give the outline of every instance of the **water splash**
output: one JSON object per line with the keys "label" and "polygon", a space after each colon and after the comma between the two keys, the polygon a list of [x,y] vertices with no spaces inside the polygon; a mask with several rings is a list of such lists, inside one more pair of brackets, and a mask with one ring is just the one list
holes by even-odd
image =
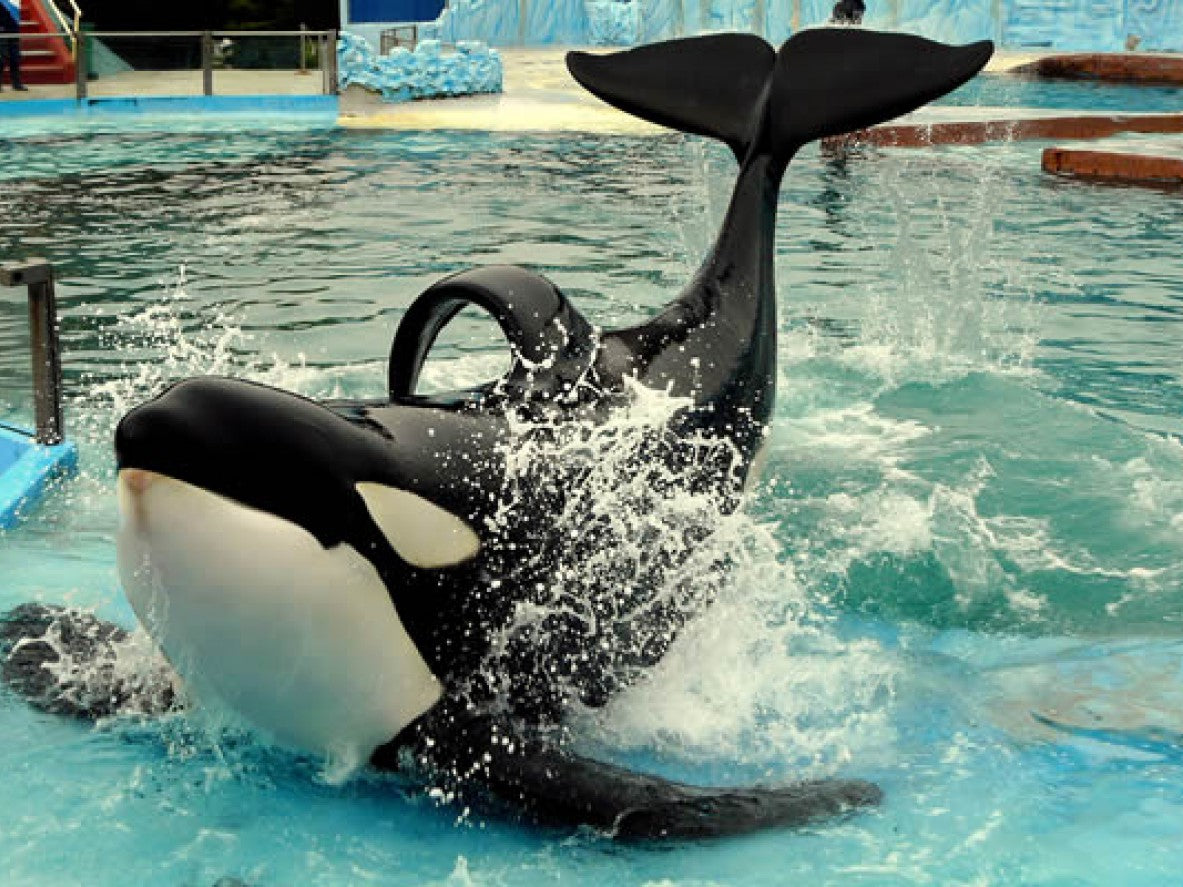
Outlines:
{"label": "water splash", "polygon": [[543,507],[551,518],[546,542],[535,553],[523,551],[508,580],[532,590],[497,633],[481,679],[512,707],[528,708],[557,687],[578,738],[614,749],[658,748],[686,762],[725,758],[737,763],[784,767],[784,748],[795,748],[792,764],[821,773],[849,760],[851,746],[883,729],[885,687],[895,666],[872,641],[843,642],[813,609],[791,566],[782,562],[774,528],[736,505],[745,461],[730,442],[706,435],[685,440],[672,430],[690,402],[632,383],[622,406],[594,424],[557,426],[536,418],[517,421],[505,450],[507,485],[491,531],[503,530]]}
{"label": "water splash", "polygon": [[1007,205],[1023,193],[1006,165],[982,164],[979,157],[948,151],[937,156],[907,152],[833,156],[824,152],[802,158],[783,207],[785,236],[777,247],[784,315],[794,321],[781,327],[786,336],[808,340],[802,356],[830,358],[846,370],[867,374],[888,389],[913,381],[944,381],[975,372],[1030,374],[1045,315],[1041,299],[1051,279],[1067,275],[1033,243],[1022,261],[1013,261],[1012,229],[1006,224]]}
{"label": "water splash", "polygon": [[[167,385],[186,376],[228,374],[243,368],[238,352],[248,339],[234,318],[219,312],[211,316],[187,293],[188,269],[182,264],[175,274],[161,280],[159,297],[133,311],[121,311],[112,323],[103,328],[99,344],[115,363],[114,371],[84,377],[81,394],[73,401],[74,412],[83,419],[74,432],[86,442],[105,445],[118,419],[130,409],[162,391]],[[97,316],[102,317],[105,309],[99,309]]]}
{"label": "water splash", "polygon": [[94,718],[122,715],[155,715],[172,709],[179,691],[175,675],[143,631],[131,633],[97,618],[87,610],[24,604],[4,614],[0,624],[0,670],[6,683],[39,708],[52,713]]}

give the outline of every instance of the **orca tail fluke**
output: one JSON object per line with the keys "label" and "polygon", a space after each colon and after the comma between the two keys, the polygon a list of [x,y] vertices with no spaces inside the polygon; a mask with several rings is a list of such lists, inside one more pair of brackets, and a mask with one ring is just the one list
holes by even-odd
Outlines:
{"label": "orca tail fluke", "polygon": [[853,28],[820,28],[803,31],[786,41],[778,54],[771,100],[771,139],[774,153],[787,157],[810,141],[854,131],[896,118],[950,92],[972,79],[988,62],[995,48],[989,39],[964,46],[953,46],[908,34],[879,32]]}
{"label": "orca tail fluke", "polygon": [[819,28],[802,31],[785,42],[778,53],[762,38],[749,34],[722,34],[672,40],[607,55],[570,52],[566,64],[577,81],[599,98],[639,118],[685,132],[716,138],[727,143],[742,161],[754,144],[786,162],[798,148],[810,141],[855,130],[898,117],[957,88],[977,74],[994,53],[989,40],[964,46],[952,46],[911,35],[846,28]]}
{"label": "orca tail fluke", "polygon": [[759,122],[756,114],[764,102],[776,59],[775,50],[764,40],[756,35],[734,33],[675,39],[599,56],[575,50],[566,56],[569,72],[584,88],[606,102],[637,117],[676,130],[715,138],[727,143],[741,160],[746,153]]}

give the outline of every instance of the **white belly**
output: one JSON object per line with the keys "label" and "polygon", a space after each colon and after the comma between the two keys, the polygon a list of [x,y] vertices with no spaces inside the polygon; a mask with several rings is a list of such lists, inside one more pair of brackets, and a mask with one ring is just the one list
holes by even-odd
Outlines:
{"label": "white belly", "polygon": [[137,616],[199,698],[212,696],[284,745],[360,762],[436,703],[443,690],[409,637],[375,568],[349,545],[325,550],[312,535],[294,524],[177,480],[133,469],[119,473],[119,495],[122,518],[118,542],[118,564],[123,587]]}

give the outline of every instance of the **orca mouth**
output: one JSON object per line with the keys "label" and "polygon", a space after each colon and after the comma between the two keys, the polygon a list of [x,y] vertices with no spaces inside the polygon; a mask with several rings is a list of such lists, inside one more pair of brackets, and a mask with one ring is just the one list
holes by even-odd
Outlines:
{"label": "orca mouth", "polygon": [[184,483],[299,524],[310,531],[326,546],[340,541],[316,505],[333,505],[342,512],[342,494],[350,491],[342,473],[334,471],[334,450],[350,437],[348,424],[300,396],[251,383],[215,378],[200,378],[176,384],[151,401],[132,410],[120,421],[115,434],[116,461],[126,494],[145,493],[162,477]]}
{"label": "orca mouth", "polygon": [[153,527],[153,516],[159,516],[173,510],[173,505],[162,506],[163,502],[184,498],[203,497],[210,501],[220,501],[228,512],[238,508],[248,512],[259,512],[249,505],[205,487],[165,473],[145,468],[122,467],[117,470],[116,489],[121,534],[125,528],[136,533],[151,535]]}
{"label": "orca mouth", "polygon": [[121,471],[120,476],[123,483],[130,493],[141,494],[146,491],[149,486],[165,476],[143,469],[128,468]]}
{"label": "orca mouth", "polygon": [[149,516],[145,503],[149,489],[162,483],[182,483],[175,479],[151,470],[135,468],[123,468],[118,471],[116,487],[121,529],[129,524],[140,530],[147,526]]}

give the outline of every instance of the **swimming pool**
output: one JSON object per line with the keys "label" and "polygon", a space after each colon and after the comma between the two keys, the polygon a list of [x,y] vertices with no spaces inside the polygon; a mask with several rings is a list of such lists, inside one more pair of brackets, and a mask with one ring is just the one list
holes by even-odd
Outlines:
{"label": "swimming pool", "polygon": [[[745,782],[833,774],[875,779],[888,794],[881,811],[799,831],[653,850],[617,846],[593,835],[528,829],[442,807],[398,781],[363,775],[342,783],[320,763],[279,752],[212,718],[113,723],[94,730],[38,714],[1,695],[0,867],[7,884],[210,884],[228,875],[256,885],[465,884],[1164,884],[1183,866],[1183,626],[1183,447],[1183,367],[1177,348],[1183,303],[1183,219],[1171,194],[1089,187],[1040,177],[1032,144],[873,153],[841,159],[806,151],[785,180],[778,245],[781,379],[771,458],[744,525],[728,528],[737,566],[717,605],[684,636],[649,681],[576,726],[584,745],[598,754],[693,781]],[[182,374],[231,372],[315,395],[380,395],[393,326],[412,297],[442,274],[477,263],[523,262],[551,275],[594,322],[615,326],[645,317],[682,285],[709,241],[731,183],[728,158],[692,139],[323,132],[100,134],[7,142],[0,254],[44,253],[59,266],[69,430],[81,446],[82,472],[29,524],[0,538],[0,609],[31,598],[76,603],[131,624],[115,579],[111,432],[121,412]],[[23,301],[0,295],[0,421],[28,420]],[[430,381],[468,384],[499,371],[497,341],[474,321],[453,332]]]}
{"label": "swimming pool", "polygon": [[1086,108],[1090,111],[1124,113],[1177,113],[1183,111],[1183,86],[1152,86],[1091,80],[1051,80],[1027,75],[1007,74],[980,75],[947,96],[937,100],[935,104],[964,106],[1029,107],[1066,110]]}

